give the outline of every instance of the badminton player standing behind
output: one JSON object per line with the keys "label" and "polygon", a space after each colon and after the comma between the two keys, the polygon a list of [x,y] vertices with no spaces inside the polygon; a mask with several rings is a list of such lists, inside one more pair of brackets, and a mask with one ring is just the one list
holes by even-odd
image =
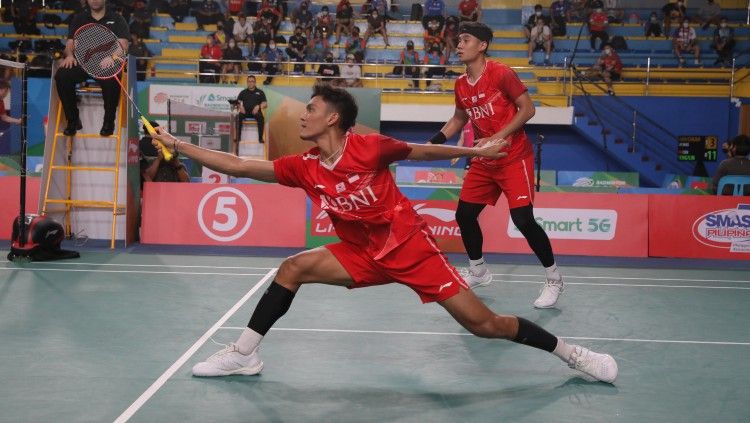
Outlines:
{"label": "badminton player standing behind", "polygon": [[440,145],[460,130],[470,119],[475,129],[478,147],[489,140],[505,139],[509,141],[508,156],[496,160],[473,159],[464,180],[456,213],[456,218],[469,259],[470,266],[463,276],[472,288],[489,284],[493,278],[484,261],[482,251],[483,237],[477,217],[485,207],[496,203],[501,193],[505,193],[513,223],[520,231],[546,270],[546,282],[533,305],[538,308],[549,308],[554,306],[563,288],[562,278],[555,263],[553,252],[548,236],[537,223],[533,215],[534,181],[534,164],[532,147],[522,126],[535,114],[535,109],[527,90],[514,71],[505,65],[487,60],[486,55],[493,33],[489,26],[476,22],[465,22],[460,25],[457,52],[460,60],[466,65],[466,73],[457,80],[454,87],[456,108],[454,115],[429,142]]}
{"label": "badminton player standing behind", "polygon": [[485,143],[483,147],[469,148],[406,143],[377,134],[361,135],[351,132],[358,112],[356,101],[346,90],[318,84],[300,117],[300,137],[317,145],[304,154],[283,157],[273,161],[246,159],[185,143],[162,131],[154,137],[168,147],[216,171],[301,188],[328,213],[341,242],[305,251],[283,261],[273,281],[260,299],[248,324],[237,341],[192,368],[195,376],[251,375],[259,373],[264,365],[257,354],[260,342],[276,321],[288,311],[295,295],[304,283],[321,283],[356,288],[385,284],[395,281],[414,290],[423,302],[438,302],[459,323],[476,336],[488,338],[503,338],[553,353],[572,367],[603,381],[613,382],[617,375],[617,364],[611,356],[593,352],[583,347],[567,344],[531,321],[511,315],[498,315],[489,310],[468,287],[438,248],[425,223],[397,187],[389,171],[390,163],[406,159],[426,161],[475,156],[498,158],[505,143]]}
{"label": "badminton player standing behind", "polygon": [[[68,136],[75,135],[82,127],[76,100],[76,84],[87,80],[91,77],[78,65],[74,56],[75,45],[73,39],[75,33],[81,26],[91,23],[97,23],[110,29],[117,37],[124,51],[128,49],[129,29],[127,23],[124,18],[113,10],[106,9],[105,0],[86,0],[86,7],[74,16],[69,26],[68,37],[65,50],[55,77],[56,88],[64,111],[67,122],[64,134]],[[114,79],[98,80],[101,87],[105,113],[100,135],[105,136],[112,135],[114,131],[117,106],[120,98],[120,87]]]}

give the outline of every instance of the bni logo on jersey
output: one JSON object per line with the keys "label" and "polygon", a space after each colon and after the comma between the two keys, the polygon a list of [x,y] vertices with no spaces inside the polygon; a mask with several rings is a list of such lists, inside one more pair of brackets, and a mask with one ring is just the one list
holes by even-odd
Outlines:
{"label": "bni logo on jersey", "polygon": [[750,204],[738,204],[736,209],[725,209],[713,211],[700,216],[694,223],[692,229],[694,238],[698,241],[711,247],[728,249],[732,252],[741,252],[750,253]]}

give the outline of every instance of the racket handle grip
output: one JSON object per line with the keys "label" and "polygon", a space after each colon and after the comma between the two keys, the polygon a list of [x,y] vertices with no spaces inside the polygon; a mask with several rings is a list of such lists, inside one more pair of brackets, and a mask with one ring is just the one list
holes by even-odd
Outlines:
{"label": "racket handle grip", "polygon": [[[152,136],[156,135],[156,131],[149,121],[145,117],[141,116],[141,120],[149,134]],[[161,142],[157,141],[162,151],[163,156],[166,161],[171,161],[173,157],[171,152]]]}

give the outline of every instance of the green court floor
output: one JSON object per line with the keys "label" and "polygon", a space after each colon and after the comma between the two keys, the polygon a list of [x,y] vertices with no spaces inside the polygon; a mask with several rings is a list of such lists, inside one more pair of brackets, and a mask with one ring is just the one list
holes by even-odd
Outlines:
{"label": "green court floor", "polygon": [[118,421],[147,422],[394,422],[626,422],[747,421],[750,410],[748,376],[750,372],[750,278],[747,271],[563,267],[567,288],[555,310],[534,310],[531,305],[540,287],[543,272],[539,266],[493,265],[495,283],[476,292],[494,311],[522,315],[572,342],[613,354],[621,371],[614,386],[587,380],[550,354],[508,342],[479,339],[468,334],[438,305],[422,305],[413,291],[395,284],[351,291],[331,286],[303,286],[290,310],[267,335],[260,352],[266,366],[260,376],[201,379],[190,376],[191,367],[237,337],[282,259],[91,252],[74,261],[47,263],[0,263],[0,422],[95,422]]}

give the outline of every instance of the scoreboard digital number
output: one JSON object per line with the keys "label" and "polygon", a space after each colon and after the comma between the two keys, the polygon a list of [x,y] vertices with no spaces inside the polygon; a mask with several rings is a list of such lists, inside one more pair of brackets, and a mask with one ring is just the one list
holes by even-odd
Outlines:
{"label": "scoreboard digital number", "polygon": [[718,136],[678,136],[678,144],[677,153],[679,161],[695,161],[697,157],[703,156],[704,161],[716,162],[718,155],[717,151],[718,145]]}

